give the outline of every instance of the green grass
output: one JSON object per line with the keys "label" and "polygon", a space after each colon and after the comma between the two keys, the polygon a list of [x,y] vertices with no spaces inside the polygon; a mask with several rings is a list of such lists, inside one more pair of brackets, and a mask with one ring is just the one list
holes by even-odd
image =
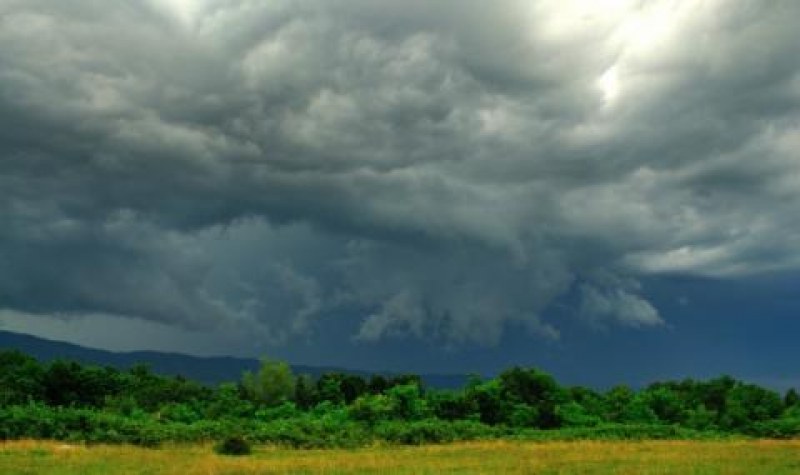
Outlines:
{"label": "green grass", "polygon": [[800,474],[800,441],[737,441],[657,441],[623,442],[586,441],[568,442],[535,442],[489,441],[413,447],[382,446],[360,449],[299,450],[257,446],[251,456],[233,457],[215,454],[211,444],[180,445],[149,449],[127,446],[97,446],[69,445],[58,442],[24,441],[0,443],[0,474],[172,474],[176,475],[211,474],[319,473],[426,474],[450,473],[525,474],[762,474],[769,475]]}

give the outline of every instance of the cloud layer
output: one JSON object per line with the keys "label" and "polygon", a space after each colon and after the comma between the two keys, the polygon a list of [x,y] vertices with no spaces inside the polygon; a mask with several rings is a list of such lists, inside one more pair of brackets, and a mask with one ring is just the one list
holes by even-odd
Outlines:
{"label": "cloud layer", "polygon": [[400,334],[456,344],[497,342],[510,324],[556,339],[560,322],[547,318],[548,307],[572,295],[575,315],[603,325],[659,326],[666,320],[644,296],[638,280],[653,273],[679,273],[728,278],[800,267],[800,113],[800,40],[794,20],[800,13],[797,2],[565,1],[440,2],[181,0],[167,2],[127,1],[113,6],[86,1],[1,0],[0,9],[0,211],[0,307],[27,314],[74,316],[104,314],[202,331],[240,333],[272,343],[314,337],[315,321],[344,313],[360,317],[352,338],[370,342]]}

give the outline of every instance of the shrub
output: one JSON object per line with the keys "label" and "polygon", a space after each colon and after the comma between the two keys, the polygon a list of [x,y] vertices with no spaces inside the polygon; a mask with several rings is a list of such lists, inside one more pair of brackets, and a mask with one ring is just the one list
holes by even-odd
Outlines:
{"label": "shrub", "polygon": [[785,418],[781,419],[752,423],[745,431],[748,435],[758,437],[780,439],[791,439],[800,436],[800,418]]}
{"label": "shrub", "polygon": [[394,403],[388,396],[381,394],[376,395],[362,395],[356,399],[349,409],[349,414],[352,419],[372,425],[380,421],[390,419],[395,411]]}
{"label": "shrub", "polygon": [[251,454],[252,451],[251,446],[245,438],[240,436],[230,436],[221,441],[215,448],[216,452],[223,455],[242,456]]}
{"label": "shrub", "polygon": [[591,414],[579,403],[572,401],[556,407],[555,413],[561,423],[562,427],[593,427],[601,424],[603,421],[601,417]]}
{"label": "shrub", "polygon": [[159,412],[159,420],[166,422],[176,422],[190,424],[201,420],[201,415],[189,405],[185,403],[181,403],[169,402],[169,403],[162,405]]}
{"label": "shrub", "polygon": [[256,410],[254,416],[255,419],[262,422],[267,422],[275,420],[288,419],[299,417],[303,414],[297,407],[295,403],[287,401],[277,406],[260,409]]}

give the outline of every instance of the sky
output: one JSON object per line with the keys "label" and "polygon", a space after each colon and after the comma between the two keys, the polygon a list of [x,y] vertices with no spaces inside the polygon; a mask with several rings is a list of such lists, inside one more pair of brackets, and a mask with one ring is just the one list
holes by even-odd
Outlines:
{"label": "sky", "polygon": [[795,340],[800,331],[800,43],[797,1],[642,0],[439,0],[123,0],[0,0],[0,328],[114,350],[154,349],[205,355],[273,356],[294,362],[374,370],[493,373],[513,365],[536,365],[567,381],[596,385],[730,374],[777,387],[800,386]]}

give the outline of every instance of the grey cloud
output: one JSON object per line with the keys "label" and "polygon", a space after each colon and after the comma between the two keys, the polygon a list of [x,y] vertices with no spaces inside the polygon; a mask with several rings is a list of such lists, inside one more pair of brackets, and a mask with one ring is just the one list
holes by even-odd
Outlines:
{"label": "grey cloud", "polygon": [[357,337],[369,341],[383,336],[406,332],[420,338],[433,340],[444,339],[454,343],[476,342],[489,345],[498,342],[505,323],[517,324],[537,334],[550,338],[558,338],[558,330],[541,318],[541,312],[549,302],[566,290],[572,282],[572,274],[557,257],[541,253],[535,263],[524,263],[483,251],[479,247],[465,244],[449,243],[447,248],[418,250],[368,242],[349,245],[347,257],[340,265],[348,293],[343,294],[344,300],[364,305],[380,302],[376,311],[365,318]]}
{"label": "grey cloud", "polygon": [[520,325],[537,334],[558,338],[558,323],[546,318],[548,306],[583,282],[575,312],[610,323],[638,326],[659,325],[663,319],[632,282],[651,273],[674,272],[727,277],[797,267],[798,192],[797,119],[800,96],[795,3],[633,2],[601,7],[593,2],[358,2],[198,0],[185,2],[128,1],[116,6],[77,1],[5,1],[0,4],[0,138],[0,217],[0,307],[32,313],[103,313],[193,328],[230,328],[243,324],[274,343],[313,334],[316,319],[341,312],[364,316],[352,335],[367,342],[401,333],[459,343],[496,343],[507,325]]}
{"label": "grey cloud", "polygon": [[655,326],[664,325],[663,320],[656,309],[648,302],[640,297],[622,289],[613,289],[604,293],[591,286],[583,285],[581,289],[580,315],[591,322],[601,324],[608,321],[615,321],[623,325],[634,327]]}

